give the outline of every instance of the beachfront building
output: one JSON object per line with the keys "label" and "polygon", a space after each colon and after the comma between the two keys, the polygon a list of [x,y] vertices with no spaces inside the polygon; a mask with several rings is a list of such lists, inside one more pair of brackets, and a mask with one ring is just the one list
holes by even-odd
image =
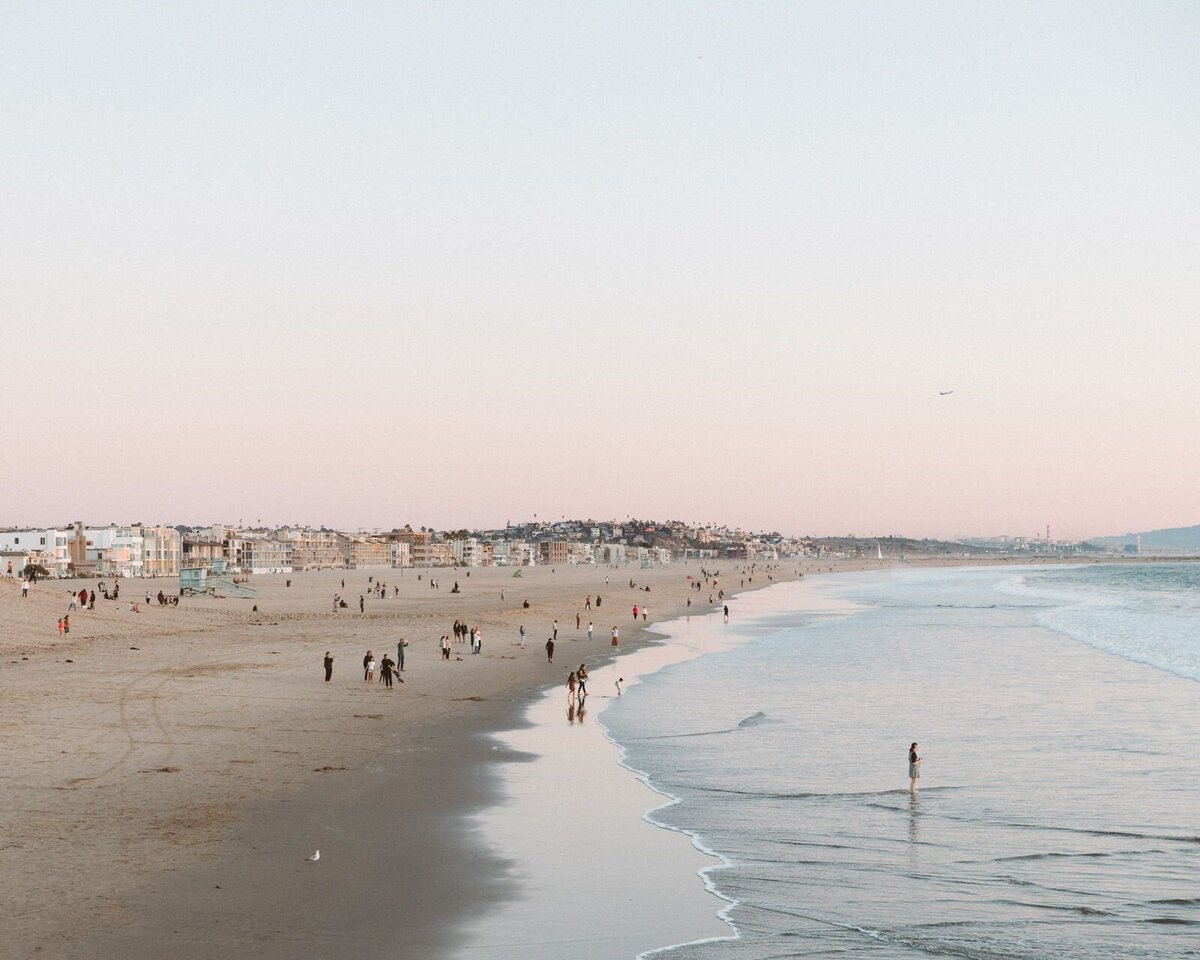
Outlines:
{"label": "beachfront building", "polygon": [[106,576],[128,578],[143,576],[143,560],[144,540],[139,527],[122,527],[112,526],[89,532],[89,536],[101,551],[100,573]]}
{"label": "beachfront building", "polygon": [[293,569],[293,546],[290,541],[265,537],[254,537],[246,540],[242,570],[254,574],[290,573]]}
{"label": "beachfront building", "polygon": [[479,566],[482,562],[482,547],[480,541],[473,537],[454,539],[450,541],[452,551],[457,564],[465,566]]}
{"label": "beachfront building", "polygon": [[589,564],[594,562],[592,544],[584,542],[571,542],[568,546],[568,562],[571,564]]}
{"label": "beachfront building", "polygon": [[177,528],[162,526],[141,527],[143,542],[143,575],[150,577],[178,577],[182,559],[182,535]]}
{"label": "beachfront building", "polygon": [[226,560],[228,569],[233,572],[249,572],[251,563],[250,551],[252,541],[248,538],[235,533],[224,537],[222,553]]}
{"label": "beachfront building", "polygon": [[409,544],[398,540],[388,540],[388,545],[390,564],[393,567],[409,567],[412,565]]}
{"label": "beachfront building", "polygon": [[215,560],[224,560],[224,548],[223,541],[194,537],[184,537],[182,541],[181,567],[198,567],[209,568]]}
{"label": "beachfront building", "polygon": [[388,567],[392,566],[392,553],[389,543],[384,540],[359,534],[343,536],[345,566],[355,569]]}
{"label": "beachfront building", "polygon": [[497,566],[506,566],[510,564],[510,551],[511,543],[506,540],[498,540],[494,539],[486,542],[485,547],[490,550],[492,563]]}
{"label": "beachfront building", "polygon": [[292,543],[292,565],[294,570],[305,570],[331,568],[341,568],[345,566],[345,553],[342,541],[342,536],[334,531],[305,528],[283,528],[276,532],[277,539]]}
{"label": "beachfront building", "polygon": [[538,562],[542,564],[559,565],[564,565],[568,563],[568,542],[564,540],[552,540],[538,542]]}
{"label": "beachfront building", "polygon": [[54,553],[54,545],[58,532],[54,530],[12,529],[0,532],[0,555],[5,556],[3,570],[7,571],[7,564],[11,562],[13,566],[14,576],[19,576],[25,566],[41,566],[51,575],[58,576]]}
{"label": "beachfront building", "polygon": [[391,536],[398,542],[408,545],[411,565],[415,567],[427,567],[432,565],[431,556],[431,547],[433,540],[433,533],[425,531],[414,531],[410,527],[406,527],[402,530],[395,531]]}
{"label": "beachfront building", "polygon": [[606,564],[622,564],[626,562],[626,545],[617,543],[606,543],[594,548],[598,560]]}

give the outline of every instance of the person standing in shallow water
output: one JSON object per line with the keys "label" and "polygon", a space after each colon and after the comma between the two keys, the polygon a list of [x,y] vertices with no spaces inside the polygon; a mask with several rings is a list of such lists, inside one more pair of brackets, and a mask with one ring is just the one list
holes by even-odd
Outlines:
{"label": "person standing in shallow water", "polygon": [[910,792],[916,793],[918,787],[918,783],[920,776],[920,768],[922,760],[918,753],[918,742],[913,742],[910,747],[909,754],[908,770],[910,781]]}

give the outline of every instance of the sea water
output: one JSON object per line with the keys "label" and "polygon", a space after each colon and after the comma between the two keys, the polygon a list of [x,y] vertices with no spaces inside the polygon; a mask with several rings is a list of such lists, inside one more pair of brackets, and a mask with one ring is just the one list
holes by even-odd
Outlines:
{"label": "sea water", "polygon": [[[778,610],[739,623],[736,602],[730,631],[744,634],[744,644],[669,667],[648,677],[603,713],[601,722],[624,751],[624,762],[675,801],[648,816],[724,859],[706,880],[729,904],[730,938],[663,949],[657,957],[743,960],[790,957],[1175,958],[1200,954],[1200,564],[1110,565],[1063,568],[903,570],[826,578],[824,587],[854,602],[857,612],[832,619],[788,615],[790,583],[773,588]],[[915,740],[924,759],[919,791],[909,792],[907,753]]]}

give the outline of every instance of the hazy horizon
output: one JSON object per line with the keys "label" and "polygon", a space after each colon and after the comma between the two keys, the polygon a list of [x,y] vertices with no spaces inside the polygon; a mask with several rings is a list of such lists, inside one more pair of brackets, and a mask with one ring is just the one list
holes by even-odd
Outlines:
{"label": "hazy horizon", "polygon": [[223,517],[365,529],[403,524],[486,528],[518,516],[690,518],[802,535],[1035,536],[1075,539],[1196,523],[1200,256],[1200,6],[1178,3],[614,3],[255,5],[44,3],[0,13],[2,243],[4,524]]}

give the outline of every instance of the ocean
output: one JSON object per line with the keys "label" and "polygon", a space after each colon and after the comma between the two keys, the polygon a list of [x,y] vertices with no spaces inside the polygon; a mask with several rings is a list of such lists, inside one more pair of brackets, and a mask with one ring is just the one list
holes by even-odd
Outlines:
{"label": "ocean", "polygon": [[[744,617],[738,600],[727,633],[736,645],[664,667],[609,703],[599,721],[623,752],[623,763],[672,801],[646,816],[722,860],[703,876],[724,901],[729,936],[655,951],[660,960],[776,960],[780,958],[1175,958],[1200,955],[1200,564],[1164,564],[901,570],[827,577],[818,587],[855,605],[852,612],[834,617],[790,612],[804,584],[778,584]],[[907,750],[915,740],[924,759],[919,792],[908,791]],[[687,643],[688,626],[668,625],[668,638]]]}

